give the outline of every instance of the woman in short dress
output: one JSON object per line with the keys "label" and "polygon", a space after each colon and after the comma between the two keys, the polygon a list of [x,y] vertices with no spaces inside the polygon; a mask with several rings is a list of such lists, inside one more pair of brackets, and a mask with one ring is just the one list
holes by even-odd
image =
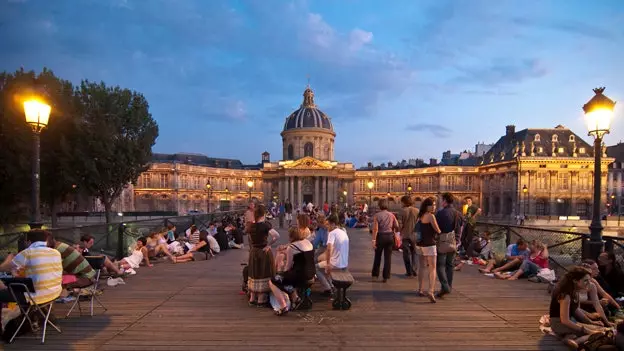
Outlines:
{"label": "woman in short dress", "polygon": [[275,268],[273,254],[270,247],[280,238],[278,232],[272,228],[271,224],[265,220],[266,209],[262,204],[255,207],[254,214],[255,223],[251,224],[249,230],[250,248],[248,270],[248,289],[250,293],[249,305],[252,306],[258,305],[263,306],[268,303],[269,281],[274,275]]}
{"label": "woman in short dress", "polygon": [[[422,202],[418,217],[420,224],[420,235],[417,239],[416,250],[419,259],[418,272],[418,295],[423,296],[427,296],[432,303],[436,302],[434,295],[434,290],[436,282],[436,262],[437,258],[436,237],[441,231],[437,223],[434,213],[434,203],[432,198],[427,198]],[[429,289],[427,294],[425,295],[422,288],[426,268],[429,281]]]}

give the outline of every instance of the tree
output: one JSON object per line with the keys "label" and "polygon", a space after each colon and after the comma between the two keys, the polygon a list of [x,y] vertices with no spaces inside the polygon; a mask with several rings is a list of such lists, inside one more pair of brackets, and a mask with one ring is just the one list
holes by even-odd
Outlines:
{"label": "tree", "polygon": [[81,168],[81,183],[88,192],[98,197],[105,207],[106,222],[110,224],[110,215],[112,204],[119,196],[127,184],[136,182],[139,175],[146,170],[151,158],[151,149],[158,135],[158,126],[149,112],[149,106],[144,96],[139,93],[118,87],[108,87],[103,83],[94,83],[84,80],[76,91],[76,101],[81,118],[82,146],[75,151],[81,154],[81,164],[75,166]]}
{"label": "tree", "polygon": [[38,75],[33,71],[25,71],[21,69],[11,74],[6,72],[0,73],[0,162],[3,166],[0,170],[0,223],[14,223],[24,218],[31,189],[32,133],[24,118],[23,101],[27,98],[35,96],[52,106],[49,124],[41,133],[41,194],[41,201],[50,207],[54,226],[56,225],[56,204],[66,196],[72,189],[71,185],[75,182],[75,175],[66,165],[78,163],[72,150],[76,145],[77,130],[73,127],[78,119],[74,111],[74,90],[72,84],[55,76],[53,72],[45,68]]}

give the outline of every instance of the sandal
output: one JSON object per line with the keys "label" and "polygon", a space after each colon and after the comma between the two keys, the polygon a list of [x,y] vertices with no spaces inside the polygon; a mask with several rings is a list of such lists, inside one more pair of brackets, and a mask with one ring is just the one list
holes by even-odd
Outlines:
{"label": "sandal", "polygon": [[437,302],[433,294],[429,293],[428,295],[427,293],[427,297],[428,297],[430,302],[432,303],[436,303]]}
{"label": "sandal", "polygon": [[423,297],[427,296],[422,290],[419,290],[418,289],[417,294],[419,297]]}
{"label": "sandal", "polygon": [[284,316],[290,311],[287,309],[281,309],[277,311],[275,311],[275,315],[278,316]]}

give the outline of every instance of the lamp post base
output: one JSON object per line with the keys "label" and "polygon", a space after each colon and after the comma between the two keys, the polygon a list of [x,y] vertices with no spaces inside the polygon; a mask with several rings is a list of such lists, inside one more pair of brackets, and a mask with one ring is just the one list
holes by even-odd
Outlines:
{"label": "lamp post base", "polygon": [[599,255],[603,252],[604,245],[604,241],[594,241],[590,240],[588,243],[589,258],[594,259],[592,260],[597,260]]}
{"label": "lamp post base", "polygon": [[589,254],[591,259],[596,260],[600,254],[603,250],[604,246],[604,242],[602,236],[603,227],[600,222],[594,219],[589,227],[590,231],[590,239],[588,243]]}

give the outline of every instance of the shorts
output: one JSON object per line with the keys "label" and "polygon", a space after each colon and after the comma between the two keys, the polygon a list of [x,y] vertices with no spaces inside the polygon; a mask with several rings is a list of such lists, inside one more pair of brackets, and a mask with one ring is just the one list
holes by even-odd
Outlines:
{"label": "shorts", "polygon": [[285,220],[290,221],[292,220],[292,213],[285,213]]}
{"label": "shorts", "polygon": [[437,256],[437,248],[434,244],[434,246],[416,246],[416,252],[418,255],[427,256]]}

